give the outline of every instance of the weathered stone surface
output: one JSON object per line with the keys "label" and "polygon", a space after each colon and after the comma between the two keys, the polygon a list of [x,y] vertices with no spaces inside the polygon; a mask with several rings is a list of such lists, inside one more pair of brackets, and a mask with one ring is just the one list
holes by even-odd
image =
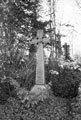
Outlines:
{"label": "weathered stone surface", "polygon": [[43,49],[43,45],[41,44],[39,44],[39,47],[37,53],[37,58],[36,71],[36,84],[45,84],[45,73],[44,66],[44,62]]}
{"label": "weathered stone surface", "polygon": [[46,90],[46,86],[44,85],[35,85],[30,92],[31,93],[35,94],[34,93],[37,95],[38,95],[44,90]]}
{"label": "weathered stone surface", "polygon": [[31,91],[32,92],[40,93],[41,88],[45,88],[44,84],[45,86],[45,74],[44,61],[44,55],[43,44],[45,44],[49,42],[49,39],[45,38],[43,38],[43,30],[38,30],[36,39],[33,39],[33,41],[31,41],[31,44],[35,44],[37,47],[36,60],[36,80],[35,84],[36,84]]}

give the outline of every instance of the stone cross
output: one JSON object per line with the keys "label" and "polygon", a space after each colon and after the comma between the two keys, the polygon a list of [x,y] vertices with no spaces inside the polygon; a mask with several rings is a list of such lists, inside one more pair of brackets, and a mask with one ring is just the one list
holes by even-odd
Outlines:
{"label": "stone cross", "polygon": [[69,47],[70,47],[66,42],[63,46],[65,54],[65,59],[70,59]]}
{"label": "stone cross", "polygon": [[45,83],[45,75],[44,62],[44,54],[43,45],[49,42],[49,39],[47,38],[43,38],[44,32],[43,34],[43,29],[42,31],[41,29],[37,31],[37,37],[31,41],[31,44],[33,44],[37,46],[36,60],[36,83],[35,81],[36,85],[44,85]]}

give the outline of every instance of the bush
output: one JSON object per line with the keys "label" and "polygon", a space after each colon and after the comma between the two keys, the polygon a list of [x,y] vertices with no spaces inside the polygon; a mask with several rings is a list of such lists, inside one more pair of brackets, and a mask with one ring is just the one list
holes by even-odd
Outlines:
{"label": "bush", "polygon": [[9,82],[4,82],[6,83],[0,83],[0,104],[2,105],[6,103],[9,97],[16,97],[16,94],[14,90],[15,90],[14,86],[12,84],[11,86]]}
{"label": "bush", "polygon": [[65,98],[72,98],[77,96],[78,95],[78,91],[79,85],[81,81],[81,72],[79,71],[73,70],[66,68],[60,69],[59,67],[59,75],[51,74],[53,75],[50,74],[49,76],[51,77],[49,77],[52,84],[51,87],[55,96],[57,96]]}

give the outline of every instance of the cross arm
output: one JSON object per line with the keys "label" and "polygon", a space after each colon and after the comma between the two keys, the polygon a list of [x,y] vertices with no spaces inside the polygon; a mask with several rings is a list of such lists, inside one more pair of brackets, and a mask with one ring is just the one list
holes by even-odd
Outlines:
{"label": "cross arm", "polygon": [[37,40],[35,39],[34,39],[28,43],[32,44],[37,44]]}
{"label": "cross arm", "polygon": [[50,40],[48,38],[44,38],[43,41],[44,44],[49,43],[50,43]]}

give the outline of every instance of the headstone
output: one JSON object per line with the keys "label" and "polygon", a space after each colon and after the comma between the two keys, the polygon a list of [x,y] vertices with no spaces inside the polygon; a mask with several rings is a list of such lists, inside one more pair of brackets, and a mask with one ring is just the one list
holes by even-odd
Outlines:
{"label": "headstone", "polygon": [[44,88],[45,82],[45,73],[44,60],[44,54],[43,45],[49,42],[49,39],[47,38],[43,38],[44,32],[43,34],[43,30],[38,30],[37,33],[37,37],[31,41],[31,44],[35,44],[37,47],[36,60],[36,79],[34,89],[33,87],[32,92],[37,91],[39,90],[37,89]]}
{"label": "headstone", "polygon": [[66,60],[70,60],[70,52],[69,47],[70,47],[66,42],[63,46],[64,50],[64,55]]}

